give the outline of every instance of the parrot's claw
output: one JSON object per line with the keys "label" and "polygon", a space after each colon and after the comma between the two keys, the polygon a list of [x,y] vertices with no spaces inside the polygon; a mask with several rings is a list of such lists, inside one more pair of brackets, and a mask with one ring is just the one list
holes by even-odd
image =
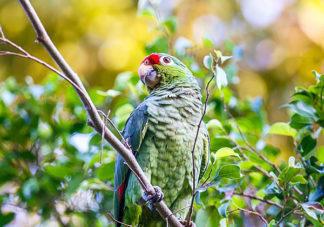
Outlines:
{"label": "parrot's claw", "polygon": [[154,190],[155,190],[155,194],[153,195],[148,195],[144,192],[139,202],[140,205],[143,205],[149,202],[149,209],[153,211],[155,210],[155,206],[154,204],[159,202],[163,200],[164,196],[164,195],[160,187],[156,186],[153,186]]}

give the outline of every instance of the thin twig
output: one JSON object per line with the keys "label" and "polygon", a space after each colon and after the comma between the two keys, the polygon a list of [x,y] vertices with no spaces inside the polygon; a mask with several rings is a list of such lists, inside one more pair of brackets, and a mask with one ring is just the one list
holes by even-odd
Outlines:
{"label": "thin twig", "polygon": [[239,208],[232,210],[228,211],[229,214],[235,212],[235,211],[239,211],[239,210],[247,213],[256,215],[257,216],[268,226],[268,221],[259,213],[255,211],[248,210],[243,208]]}
{"label": "thin twig", "polygon": [[1,24],[0,27],[0,33],[2,38],[5,39],[5,36],[2,29]]}
{"label": "thin twig", "polygon": [[219,92],[221,92],[221,96],[223,103],[224,109],[228,116],[230,117],[234,124],[237,129],[238,130],[241,137],[245,143],[249,148],[248,151],[249,151],[255,154],[271,166],[279,173],[282,171],[273,163],[264,156],[257,151],[247,140],[241,129],[236,121],[234,117],[229,110],[229,109],[226,104],[224,97],[224,95],[222,91]]}
{"label": "thin twig", "polygon": [[[185,209],[190,207],[190,205],[186,206],[177,210],[170,215],[175,215],[177,213]],[[168,223],[167,218],[169,217],[166,217],[166,227],[168,227]]]}
{"label": "thin twig", "polygon": [[209,179],[210,179],[213,168],[214,165],[212,165],[207,178],[206,179],[201,185],[201,186],[205,186],[205,185]]}
{"label": "thin twig", "polygon": [[[131,166],[130,168],[130,165],[126,162],[123,163],[133,172],[133,173],[138,180],[144,190],[144,191],[148,191],[145,185],[141,180],[140,178],[134,170],[133,171]],[[173,213],[169,214],[169,215],[173,215],[171,214]],[[170,216],[165,217],[167,218]]]}
{"label": "thin twig", "polygon": [[109,211],[107,214],[114,222],[118,223],[127,227],[134,227],[131,225],[127,224],[120,221],[119,221],[113,217],[113,216]]}
{"label": "thin twig", "polygon": [[66,76],[55,68],[47,63],[28,53],[28,52],[18,45],[6,38],[3,32],[1,25],[0,26],[0,33],[1,35],[0,40],[4,42],[4,44],[7,44],[11,46],[21,52],[22,52],[22,54],[20,53],[8,51],[0,51],[0,56],[11,55],[23,58],[29,59],[38,63],[44,66],[54,72],[60,76],[64,79],[68,81],[71,85],[81,93],[83,93],[83,95],[85,95],[83,90],[71,80]]}
{"label": "thin twig", "polygon": [[131,150],[131,148],[127,141],[125,139],[122,134],[116,126],[112,121],[110,118],[106,117],[106,116],[103,111],[99,110],[98,111],[99,113],[106,118],[106,119],[115,130],[119,135],[120,136],[123,143],[127,148]]}
{"label": "thin twig", "polygon": [[268,203],[267,204],[275,206],[281,209],[283,208],[283,206],[270,200],[264,200],[263,198],[253,195],[242,193],[238,193],[234,192],[233,194],[240,196],[246,197],[252,199],[258,200],[264,203]]}
{"label": "thin twig", "polygon": [[282,215],[277,224],[279,227],[279,225],[286,217],[295,212],[295,211],[298,207],[297,205],[296,207],[292,209],[284,215]]}
{"label": "thin twig", "polygon": [[104,141],[104,133],[105,127],[107,124],[107,120],[110,114],[110,110],[108,110],[106,115],[105,117],[105,121],[101,121],[103,122],[102,131],[102,136],[101,147],[100,160],[100,164],[102,164],[103,147]]}
{"label": "thin twig", "polygon": [[[227,133],[225,129],[223,129],[223,131],[228,138],[236,145],[235,149],[237,149],[240,153],[240,154],[245,160],[250,161],[251,161],[249,157],[244,153],[241,147],[234,139],[230,137],[228,133]],[[259,166],[255,164],[254,163],[254,167],[260,171],[265,176],[272,180],[273,180],[273,178],[269,173]]]}
{"label": "thin twig", "polygon": [[196,145],[200,129],[203,118],[206,113],[208,99],[210,94],[209,91],[209,86],[215,76],[215,74],[212,74],[212,76],[208,82],[206,86],[206,97],[204,103],[204,107],[203,112],[198,125],[197,129],[193,146],[191,153],[192,157],[192,163],[193,169],[192,167],[193,173],[193,189],[191,203],[188,216],[187,219],[187,223],[190,223],[193,211],[193,205],[196,192],[196,188],[195,181],[196,183],[195,168],[195,163],[194,152]]}

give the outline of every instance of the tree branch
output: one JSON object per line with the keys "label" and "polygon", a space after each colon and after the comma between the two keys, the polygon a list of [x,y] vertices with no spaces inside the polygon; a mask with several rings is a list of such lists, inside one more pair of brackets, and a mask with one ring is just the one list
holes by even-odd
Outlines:
{"label": "tree branch", "polygon": [[258,212],[245,209],[241,208],[237,208],[237,209],[229,211],[228,212],[229,214],[239,210],[246,213],[253,214],[257,216],[268,226],[268,223],[266,219],[259,213]]}
{"label": "tree branch", "polygon": [[263,198],[253,195],[242,193],[238,193],[234,192],[233,194],[240,196],[246,197],[252,199],[258,200],[262,202],[267,203],[267,204],[275,206],[281,209],[283,208],[283,206],[270,200],[264,200]]}
{"label": "tree branch", "polygon": [[[128,165],[143,184],[143,188],[148,195],[154,195],[155,191],[139,165],[131,151],[125,147],[103,123],[94,104],[90,98],[79,77],[71,68],[65,60],[51,40],[32,5],[29,0],[19,0],[20,3],[35,30],[37,36],[36,40],[42,44],[62,71],[65,78],[74,87],[82,102],[87,112],[90,121],[93,128],[100,134],[104,131],[104,136],[106,140],[123,158]],[[156,208],[160,215],[163,219],[167,218],[169,223],[174,226],[183,226],[172,213],[163,201],[156,204]],[[54,71],[60,75],[55,69]],[[0,35],[3,35],[2,31]]]}

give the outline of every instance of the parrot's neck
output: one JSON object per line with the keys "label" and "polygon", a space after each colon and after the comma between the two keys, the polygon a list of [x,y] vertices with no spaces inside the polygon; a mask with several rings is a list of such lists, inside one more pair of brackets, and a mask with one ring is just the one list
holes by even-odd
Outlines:
{"label": "parrot's neck", "polygon": [[150,91],[149,90],[150,96],[156,96],[156,95],[160,96],[161,94],[170,93],[181,94],[191,92],[189,93],[195,94],[199,96],[199,100],[201,97],[200,92],[200,88],[196,80],[192,75],[191,77],[181,78],[179,78],[171,83],[166,81],[161,82],[157,87]]}
{"label": "parrot's neck", "polygon": [[197,82],[194,77],[181,81],[182,80],[175,81],[171,84],[162,84],[158,87],[154,89],[146,99],[154,100],[158,106],[160,104],[163,106],[166,100],[173,102],[182,103],[177,107],[184,108],[188,107],[192,108],[192,114],[199,116],[201,115],[201,110],[202,106],[200,88]]}

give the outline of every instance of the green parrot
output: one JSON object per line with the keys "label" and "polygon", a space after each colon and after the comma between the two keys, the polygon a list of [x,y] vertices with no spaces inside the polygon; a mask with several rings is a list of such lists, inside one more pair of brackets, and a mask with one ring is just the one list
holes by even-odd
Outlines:
{"label": "green parrot", "polygon": [[[146,57],[140,65],[139,72],[140,79],[148,87],[149,95],[133,112],[127,121],[123,131],[123,136],[130,146],[135,157],[147,177],[156,190],[157,197],[149,201],[152,206],[154,202],[159,202],[163,197],[166,204],[173,212],[189,206],[191,201],[193,184],[197,185],[207,169],[210,150],[208,130],[202,122],[194,152],[196,179],[193,183],[192,150],[198,125],[202,115],[202,106],[200,89],[197,82],[190,71],[181,61],[174,57],[163,53],[155,53]],[[123,158],[117,153],[114,181],[114,215],[117,220],[124,223],[141,226],[164,226],[165,222],[154,209],[143,206],[143,195],[143,191],[137,179],[125,164]],[[174,214],[183,221],[188,213],[189,207]],[[148,197],[144,201],[147,202]]]}

